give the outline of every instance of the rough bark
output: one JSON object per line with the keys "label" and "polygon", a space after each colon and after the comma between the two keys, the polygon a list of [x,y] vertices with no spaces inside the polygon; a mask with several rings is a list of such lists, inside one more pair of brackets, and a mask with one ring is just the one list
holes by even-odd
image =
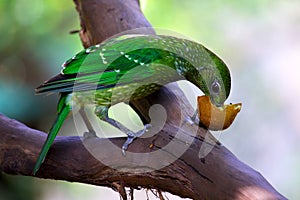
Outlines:
{"label": "rough bark", "polygon": [[[153,105],[159,104],[163,106],[167,114],[167,118],[160,131],[152,137],[138,139],[130,146],[126,158],[122,155],[119,148],[111,148],[112,143],[119,147],[125,142],[124,138],[105,139],[101,138],[91,138],[84,140],[79,137],[66,137],[58,136],[48,154],[47,157],[36,177],[85,183],[113,188],[118,191],[125,199],[124,187],[139,188],[152,188],[172,193],[182,197],[186,197],[194,199],[286,199],[265,180],[263,176],[240,161],[208,132],[194,124],[182,123],[193,114],[193,110],[175,83],[168,86],[164,87],[159,91],[140,101],[132,102],[132,105],[145,121],[149,121],[149,108]],[[138,1],[134,0],[74,0],[76,8],[80,15],[82,29],[80,36],[85,47],[98,43],[117,33],[134,28],[151,26],[140,11]],[[17,174],[31,176],[33,167],[40,150],[46,137],[45,133],[27,127],[21,123],[0,115],[0,162],[1,170],[9,174]],[[150,153],[158,151],[163,152],[160,159],[153,160]],[[91,155],[90,151],[95,151],[102,155],[101,159],[96,159]],[[156,163],[166,165],[165,167],[152,170]],[[164,149],[170,142],[177,148]],[[206,156],[199,154],[209,150]],[[138,154],[129,154],[134,151]],[[180,150],[184,150],[181,155]],[[175,158],[175,162],[170,162]]]}

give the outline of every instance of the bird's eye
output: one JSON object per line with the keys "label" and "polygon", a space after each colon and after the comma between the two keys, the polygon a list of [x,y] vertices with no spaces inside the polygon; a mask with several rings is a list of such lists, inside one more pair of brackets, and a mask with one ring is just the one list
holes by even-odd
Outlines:
{"label": "bird's eye", "polygon": [[218,82],[214,81],[211,86],[211,90],[214,94],[218,94],[220,90],[220,84]]}

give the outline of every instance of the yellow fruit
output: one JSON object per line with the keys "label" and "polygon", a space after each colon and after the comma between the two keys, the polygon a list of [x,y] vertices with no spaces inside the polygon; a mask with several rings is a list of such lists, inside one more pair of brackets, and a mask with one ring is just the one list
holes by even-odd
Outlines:
{"label": "yellow fruit", "polygon": [[210,130],[214,130],[214,131],[227,129],[232,123],[234,120],[236,116],[241,109],[242,103],[225,105],[222,107],[217,107],[211,103],[210,98],[207,96],[198,96],[198,105],[199,117],[200,121],[204,126],[206,128]]}

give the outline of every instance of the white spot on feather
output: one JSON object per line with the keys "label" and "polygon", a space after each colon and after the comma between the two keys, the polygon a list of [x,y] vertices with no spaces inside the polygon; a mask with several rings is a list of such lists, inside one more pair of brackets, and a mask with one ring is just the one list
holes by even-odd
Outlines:
{"label": "white spot on feather", "polygon": [[130,56],[126,54],[125,56],[128,60],[132,60],[132,58],[130,58]]}
{"label": "white spot on feather", "polygon": [[103,64],[107,64],[106,57],[105,59],[104,53],[100,52],[99,54],[102,60]]}

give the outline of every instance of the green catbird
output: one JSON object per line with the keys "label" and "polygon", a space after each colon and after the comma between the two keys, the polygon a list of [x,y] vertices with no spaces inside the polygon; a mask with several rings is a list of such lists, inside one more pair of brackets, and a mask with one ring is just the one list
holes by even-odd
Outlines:
{"label": "green catbird", "polygon": [[64,121],[72,109],[72,105],[76,104],[82,107],[87,104],[91,104],[95,105],[95,114],[102,120],[116,127],[129,136],[121,149],[125,151],[130,143],[137,137],[145,133],[150,126],[146,124],[143,129],[135,133],[131,131],[122,124],[108,116],[108,110],[111,106],[121,102],[127,103],[131,100],[143,98],[159,89],[168,83],[180,80],[186,80],[192,83],[202,91],[205,95],[209,96],[213,104],[221,107],[229,95],[231,86],[230,72],[225,63],[217,56],[202,45],[193,41],[172,36],[162,35],[129,34],[112,38],[105,41],[100,44],[90,47],[80,52],[63,64],[61,73],[45,82],[36,89],[36,93],[55,92],[61,93],[57,108],[57,117],[53,125],[50,130],[47,138],[36,162],[33,173],[37,172],[45,158],[49,149],[52,144]]}

